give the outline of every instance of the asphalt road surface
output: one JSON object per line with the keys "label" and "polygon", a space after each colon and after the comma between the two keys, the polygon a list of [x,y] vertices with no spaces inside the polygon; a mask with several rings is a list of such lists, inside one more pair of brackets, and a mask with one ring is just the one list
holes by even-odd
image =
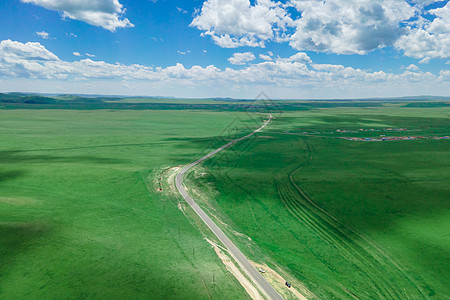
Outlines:
{"label": "asphalt road surface", "polygon": [[223,150],[238,142],[247,138],[262,130],[272,119],[272,115],[270,114],[269,119],[259,128],[253,132],[243,137],[236,139],[221,147],[192,163],[184,167],[177,175],[175,180],[176,182],[176,186],[179,192],[197,214],[218,238],[227,248],[233,257],[256,285],[263,294],[270,299],[283,299],[280,295],[248,260],[244,255],[231,241],[225,234],[212,220],[196,203],[193,199],[187,192],[183,186],[183,178],[185,173],[190,169]]}

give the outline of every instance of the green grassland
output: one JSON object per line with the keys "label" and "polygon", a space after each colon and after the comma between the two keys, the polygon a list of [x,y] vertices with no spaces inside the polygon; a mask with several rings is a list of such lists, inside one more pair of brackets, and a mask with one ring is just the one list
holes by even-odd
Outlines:
{"label": "green grassland", "polygon": [[[262,100],[247,112],[244,104],[221,99],[217,107],[215,100],[195,101],[183,100],[181,104],[159,100],[150,103],[124,98],[118,106],[109,99],[78,99],[70,105],[74,97],[38,98],[23,96],[13,99],[7,96],[0,106],[9,110],[0,110],[0,299],[36,298],[41,299],[71,298],[242,299],[248,298],[243,288],[227,270],[206,241],[193,220],[178,209],[173,195],[156,191],[154,181],[168,168],[188,163],[234,138],[245,134],[260,126],[265,104]],[[227,224],[219,223],[250,259],[268,265],[279,272],[296,287],[303,285],[318,299],[428,299],[447,299],[450,292],[447,281],[450,276],[450,202],[450,141],[433,139],[450,133],[450,109],[446,107],[405,107],[406,103],[291,103],[270,105],[269,110],[276,108],[275,118],[264,131],[207,161],[187,176],[187,186],[192,188],[201,206]],[[373,142],[348,141],[341,137],[374,137],[382,135],[424,135],[427,139],[405,141]],[[410,131],[382,131],[388,128],[406,128]],[[338,133],[337,128],[352,133]]]}
{"label": "green grassland", "polygon": [[0,110],[0,299],[172,299],[247,298],[245,291],[224,266],[200,233],[174,204],[153,188],[152,179],[164,169],[189,162],[205,149],[185,142],[186,138],[201,140],[219,133],[236,117],[233,113],[173,111],[138,111]]}
{"label": "green grassland", "polygon": [[[218,215],[235,230],[251,237],[254,244],[235,236],[235,241],[249,257],[257,261],[264,261],[275,268],[279,266],[293,276],[297,284],[303,283],[320,299],[336,298],[383,299],[447,299],[450,294],[448,283],[450,276],[450,201],[450,141],[429,139],[404,141],[368,142],[349,141],[339,138],[344,136],[405,135],[441,136],[450,134],[450,109],[406,108],[401,105],[389,104],[382,108],[345,108],[319,109],[302,112],[286,112],[279,115],[268,128],[253,141],[237,145],[229,150],[233,158],[218,156],[206,162],[203,176],[190,175],[190,184],[197,184],[197,190],[206,191]],[[408,132],[365,132],[358,129],[383,129],[390,128],[408,128]],[[343,128],[357,133],[336,133]]]}

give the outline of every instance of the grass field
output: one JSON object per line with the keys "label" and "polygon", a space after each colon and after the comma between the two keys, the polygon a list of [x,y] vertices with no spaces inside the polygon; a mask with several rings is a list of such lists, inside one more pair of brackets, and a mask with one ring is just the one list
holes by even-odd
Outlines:
{"label": "grass field", "polygon": [[[194,179],[191,175],[191,184],[198,184],[198,190],[205,190],[214,200],[212,206],[220,209],[221,218],[235,230],[251,237],[254,243],[234,237],[251,258],[279,265],[301,283],[305,284],[318,298],[405,299],[447,299],[450,292],[448,287],[450,243],[449,233],[450,223],[450,172],[450,141],[433,139],[380,142],[357,142],[340,139],[344,136],[419,135],[430,137],[449,135],[450,130],[449,109],[413,109],[390,105],[383,108],[363,109],[357,108],[327,109],[281,114],[261,136],[249,144],[237,145],[233,150],[235,162],[231,164],[229,160],[219,156],[205,163],[207,175]],[[404,128],[409,130],[396,132],[359,131],[365,129],[383,130],[389,128]],[[336,129],[344,129],[355,133],[337,133]]]}
{"label": "grass field", "polygon": [[179,209],[153,188],[153,179],[165,168],[187,163],[205,149],[186,143],[185,139],[200,140],[218,134],[236,116],[232,113],[223,113],[175,111],[94,111],[47,110],[0,111],[0,299],[67,299],[86,298],[117,299],[172,299],[247,298],[245,291],[227,270],[197,229],[191,225]]}
{"label": "grass field", "polygon": [[[187,185],[197,192],[200,205],[223,221],[224,229],[250,259],[267,264],[284,276],[296,287],[303,285],[318,299],[408,299],[449,299],[450,209],[450,141],[431,139],[450,134],[450,108],[406,108],[404,103],[384,103],[382,107],[355,107],[349,106],[293,111],[279,114],[264,131],[211,159],[187,177]],[[209,111],[195,110],[0,110],[0,299],[37,298],[41,299],[70,298],[244,299],[249,297],[235,278],[228,272],[198,229],[175,205],[173,195],[158,192],[154,181],[168,168],[188,163],[215,148],[258,127],[263,116],[254,113]],[[381,136],[423,135],[426,139],[382,142],[348,141],[342,137],[376,137]]]}

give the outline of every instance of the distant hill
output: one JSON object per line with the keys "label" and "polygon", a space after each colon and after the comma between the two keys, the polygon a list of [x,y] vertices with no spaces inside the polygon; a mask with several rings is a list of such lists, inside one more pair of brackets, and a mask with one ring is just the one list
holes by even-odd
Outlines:
{"label": "distant hill", "polygon": [[[180,98],[168,96],[140,96],[118,95],[86,94],[63,94],[41,93],[27,93],[14,92],[10,93],[4,93],[0,95],[17,96],[39,96],[61,100],[99,99],[103,99],[106,101],[119,101],[123,99],[136,99],[136,102],[143,103],[146,99],[150,102],[157,99],[160,102],[165,99],[170,99],[172,103],[175,100],[208,100],[222,102],[252,102],[256,100],[254,99],[223,97],[193,98]],[[450,101],[450,96],[437,96],[423,95],[421,96],[384,97],[362,98],[353,98],[349,99],[343,98],[316,99],[306,98],[278,99],[274,98],[270,100],[297,102],[327,102],[331,101],[348,102],[363,102],[367,101],[386,102],[413,102],[420,101],[424,102],[433,101],[441,101],[445,102]]]}
{"label": "distant hill", "polygon": [[53,104],[57,102],[55,99],[43,96],[37,95],[27,94],[15,93],[12,93],[8,94],[0,94],[0,103],[12,103],[33,104]]}
{"label": "distant hill", "polygon": [[244,99],[220,98],[190,99],[181,99],[157,97],[143,97],[95,96],[91,95],[88,97],[72,94],[52,95],[48,94],[0,93],[0,108],[5,109],[96,109],[166,110],[176,109],[181,110],[194,109],[232,111],[258,111],[262,112],[273,111],[290,111],[305,110],[317,108],[340,107],[379,107],[389,102],[402,103],[407,107],[443,107],[450,106],[450,97],[431,96],[387,98],[353,99],[349,100],[337,99],[303,100],[273,100],[267,101]]}

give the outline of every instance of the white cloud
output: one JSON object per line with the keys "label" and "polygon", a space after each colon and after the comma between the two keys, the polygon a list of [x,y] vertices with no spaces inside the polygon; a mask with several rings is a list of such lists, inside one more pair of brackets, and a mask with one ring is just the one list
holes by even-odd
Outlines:
{"label": "white cloud", "polygon": [[287,59],[285,60],[289,61],[294,62],[311,63],[312,62],[310,58],[307,54],[303,52],[300,52],[293,55]]}
{"label": "white cloud", "polygon": [[77,35],[73,33],[66,33],[67,36],[77,38]]}
{"label": "white cloud", "polygon": [[399,27],[399,23],[414,16],[416,10],[404,1],[392,0],[349,0],[345,1],[337,0],[318,1],[314,0],[293,0],[292,2],[297,11],[301,12],[302,16],[296,23],[295,33],[290,38],[290,44],[294,49],[336,53],[341,54],[364,54],[375,49],[393,45],[404,31]]}
{"label": "white cloud", "polygon": [[183,51],[182,51],[178,50],[177,53],[181,55],[185,55],[191,52],[189,51],[191,50]]}
{"label": "white cloud", "polygon": [[93,54],[85,53],[85,55],[92,58],[93,57],[95,57],[95,55]]}
{"label": "white cloud", "polygon": [[135,27],[128,19],[123,17],[125,10],[118,0],[20,0],[23,2],[38,5],[50,10],[54,10],[62,13],[64,17],[85,22],[91,25],[98,26],[113,32],[118,28]]}
{"label": "white cloud", "polygon": [[52,78],[59,77],[52,74],[48,77],[46,76],[48,72],[52,73],[52,65],[56,65],[62,63],[57,56],[52,53],[39,43],[34,43],[30,42],[26,43],[22,43],[9,40],[4,40],[0,42],[0,75],[11,77],[23,77],[27,78],[31,77]]}
{"label": "white cloud", "polygon": [[429,57],[425,57],[419,61],[419,64],[428,64],[430,62],[431,58]]}
{"label": "white cloud", "polygon": [[408,27],[408,33],[400,38],[395,45],[398,49],[403,50],[405,55],[414,58],[422,59],[422,63],[426,63],[433,58],[450,58],[450,1],[444,7],[431,10],[427,12],[435,17],[431,22],[423,18],[419,18],[419,20]]}
{"label": "white cloud", "polygon": [[267,61],[271,61],[272,59],[272,57],[268,55],[263,54],[259,54],[259,57],[264,60]]}
{"label": "white cloud", "polygon": [[17,58],[22,58],[27,60],[46,61],[59,61],[59,58],[39,43],[35,42],[21,43],[16,41],[12,41],[8,39],[0,42],[0,58],[6,60],[13,60]]}
{"label": "white cloud", "polygon": [[254,60],[256,58],[254,54],[251,52],[245,52],[243,53],[234,53],[233,56],[228,59],[228,60],[231,64],[238,65],[243,65],[250,61]]}
{"label": "white cloud", "polygon": [[443,81],[447,81],[450,82],[450,70],[442,70],[440,71],[440,75],[439,79]]}
{"label": "white cloud", "polygon": [[407,67],[406,68],[407,70],[412,71],[418,71],[419,69],[416,65],[412,64]]}
{"label": "white cloud", "polygon": [[[405,56],[426,60],[421,63],[425,63],[431,58],[450,58],[450,2],[440,8],[426,10],[427,5],[441,2],[436,0],[326,0],[290,0],[283,4],[273,0],[256,0],[253,4],[248,0],[206,0],[190,24],[202,31],[201,36],[210,36],[215,43],[224,48],[234,48],[243,46],[264,47],[267,42],[289,42],[291,47],[300,51],[315,51],[329,53],[362,55],[374,50],[389,47],[394,47],[403,52]],[[295,20],[290,13],[294,9],[299,16]],[[424,18],[429,14],[434,18]]]}
{"label": "white cloud", "polygon": [[441,2],[441,0],[412,0],[409,2],[415,3],[413,4],[417,6],[421,9],[429,5],[437,2]]}
{"label": "white cloud", "polygon": [[37,35],[44,39],[49,39],[49,33],[45,32],[46,31],[42,31],[40,32],[36,32],[36,36]]}
{"label": "white cloud", "polygon": [[177,10],[181,13],[186,14],[187,12],[187,11],[179,7],[176,7]]}
{"label": "white cloud", "polygon": [[[206,0],[190,26],[194,26],[203,31],[202,36],[210,36],[219,46],[228,48],[241,46],[264,47],[265,42],[270,41],[282,42],[287,40],[294,49],[337,53],[342,54],[363,54],[375,49],[393,45],[402,34],[404,30],[400,28],[399,24],[415,15],[415,8],[404,1],[394,0],[326,0],[292,0],[285,4],[268,0],[257,0],[253,6],[249,0]],[[302,16],[294,21],[288,12],[288,8],[297,10]]]}
{"label": "white cloud", "polygon": [[257,46],[264,47],[264,42],[270,40],[282,40],[284,37],[283,32],[288,24],[293,24],[292,20],[279,2],[274,2],[270,0],[258,0],[255,5],[251,5],[250,0],[207,0],[190,25],[203,31],[202,36],[211,36],[214,42],[220,46],[226,48],[233,48],[241,46]]}
{"label": "white cloud", "polygon": [[82,55],[78,52],[73,52],[73,55],[76,56],[80,56]]}
{"label": "white cloud", "polygon": [[[129,65],[84,59],[74,62],[62,61],[54,54],[38,43],[22,43],[9,40],[0,41],[0,85],[7,80],[17,78],[29,78],[41,83],[45,80],[55,80],[62,84],[74,84],[78,82],[86,82],[98,81],[109,82],[110,92],[117,90],[123,81],[129,84],[146,86],[155,85],[164,85],[172,91],[174,86],[196,88],[215,87],[220,86],[224,90],[230,91],[233,87],[239,87],[239,91],[245,90],[254,91],[263,87],[283,91],[302,91],[307,90],[322,95],[328,91],[338,92],[342,95],[354,95],[356,89],[368,96],[368,91],[373,91],[370,96],[379,95],[380,91],[384,92],[401,90],[409,92],[415,90],[419,93],[423,93],[427,89],[434,93],[438,87],[442,86],[441,90],[449,92],[450,71],[444,69],[437,75],[425,72],[407,70],[400,74],[387,73],[382,71],[374,72],[338,65],[313,63],[308,56],[299,53],[287,58],[279,58],[273,61],[266,61],[249,65],[239,69],[230,68],[220,69],[212,65],[207,67],[195,66],[188,68],[179,63],[173,66],[162,68],[135,64]],[[255,59],[251,52],[247,59]],[[433,85],[428,84],[432,81]],[[289,94],[280,94],[285,96]]]}

